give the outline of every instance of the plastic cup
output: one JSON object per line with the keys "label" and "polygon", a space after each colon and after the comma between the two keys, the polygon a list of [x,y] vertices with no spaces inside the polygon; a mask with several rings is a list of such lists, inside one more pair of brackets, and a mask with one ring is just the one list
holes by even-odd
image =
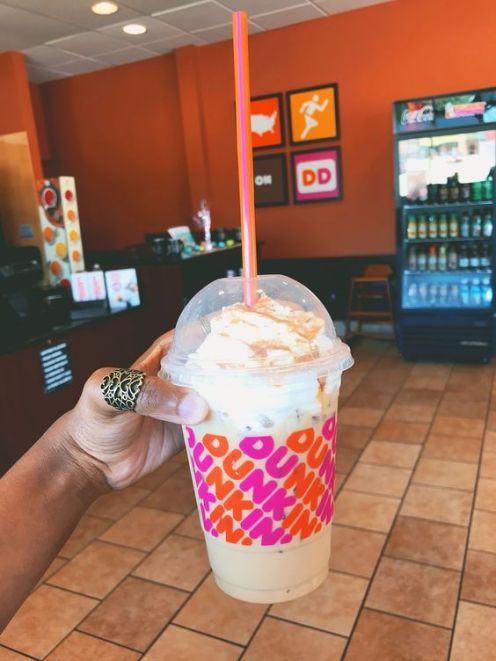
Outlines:
{"label": "plastic cup", "polygon": [[[177,385],[193,388],[206,399],[210,407],[209,418],[196,426],[183,428],[189,463],[210,562],[217,585],[230,596],[249,602],[272,603],[294,599],[317,588],[328,577],[335,468],[338,395],[342,371],[353,364],[349,348],[337,338],[331,318],[322,304],[307,288],[287,277],[275,275],[257,277],[256,288],[290,310],[289,319],[296,319],[299,311],[311,313],[323,322],[324,343],[319,350],[298,359],[296,363],[260,367],[244,357],[228,355],[232,348],[221,334],[215,361],[195,361],[195,352],[211,332],[211,322],[227,307],[243,303],[243,278],[219,279],[202,289],[187,305],[179,318],[170,352],[163,358],[161,375]],[[258,345],[262,352],[270,342],[266,339]],[[277,338],[273,338],[271,348],[277,347]]]}

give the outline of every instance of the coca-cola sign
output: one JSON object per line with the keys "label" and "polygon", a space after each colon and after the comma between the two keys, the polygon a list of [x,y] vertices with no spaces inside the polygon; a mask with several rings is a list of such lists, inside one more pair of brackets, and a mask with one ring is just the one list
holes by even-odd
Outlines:
{"label": "coca-cola sign", "polygon": [[414,104],[418,107],[413,107],[409,104],[403,111],[401,115],[401,122],[402,126],[423,125],[431,123],[434,119],[434,109],[432,104]]}

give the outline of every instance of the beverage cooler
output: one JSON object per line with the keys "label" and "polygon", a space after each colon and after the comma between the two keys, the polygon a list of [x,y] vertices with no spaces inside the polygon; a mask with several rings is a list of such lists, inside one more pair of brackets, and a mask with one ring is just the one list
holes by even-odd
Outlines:
{"label": "beverage cooler", "polygon": [[395,192],[397,215],[397,257],[399,281],[399,302],[397,334],[400,351],[408,359],[443,359],[487,362],[493,354],[494,218],[496,163],[496,88],[394,103],[395,161]]}

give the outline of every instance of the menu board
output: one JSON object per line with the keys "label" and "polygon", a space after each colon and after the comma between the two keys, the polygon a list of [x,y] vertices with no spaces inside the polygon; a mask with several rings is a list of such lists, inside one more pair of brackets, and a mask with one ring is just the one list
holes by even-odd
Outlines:
{"label": "menu board", "polygon": [[40,361],[43,377],[43,387],[44,393],[49,393],[73,381],[73,374],[70,365],[67,342],[64,342],[44,349],[39,352]]}

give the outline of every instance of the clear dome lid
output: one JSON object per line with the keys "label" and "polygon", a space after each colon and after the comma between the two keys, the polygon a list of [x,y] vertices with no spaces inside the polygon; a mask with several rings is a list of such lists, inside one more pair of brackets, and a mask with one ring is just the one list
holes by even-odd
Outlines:
{"label": "clear dome lid", "polygon": [[256,278],[257,301],[253,307],[247,308],[243,302],[244,279],[240,277],[219,279],[206,286],[189,301],[178,319],[171,348],[162,361],[162,375],[179,384],[189,385],[199,376],[206,376],[210,373],[228,372],[231,378],[238,372],[242,373],[299,372],[305,367],[315,368],[323,373],[346,370],[353,364],[349,347],[338,338],[331,318],[320,300],[307,288],[291,278],[280,275],[261,275]]}

